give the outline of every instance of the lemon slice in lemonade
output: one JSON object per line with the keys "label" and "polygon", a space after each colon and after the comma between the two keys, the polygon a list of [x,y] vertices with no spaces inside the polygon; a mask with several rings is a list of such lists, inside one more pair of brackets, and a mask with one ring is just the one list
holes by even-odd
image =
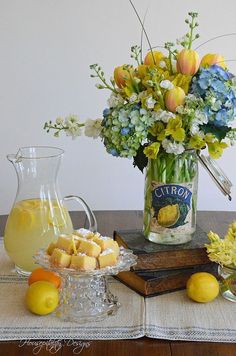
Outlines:
{"label": "lemon slice in lemonade", "polygon": [[57,204],[53,204],[53,205],[49,211],[48,221],[50,225],[52,225],[56,227],[63,227],[66,225],[67,219],[67,212],[66,208]]}
{"label": "lemon slice in lemonade", "polygon": [[20,204],[22,208],[30,209],[34,209],[39,208],[41,207],[42,203],[40,199],[31,199],[27,200],[21,201],[21,204]]}
{"label": "lemon slice in lemonade", "polygon": [[30,210],[23,208],[19,206],[16,206],[13,210],[11,214],[11,218],[13,221],[13,222],[17,227],[18,228],[23,229],[27,229],[31,228],[34,223],[35,219],[35,218],[34,214]]}

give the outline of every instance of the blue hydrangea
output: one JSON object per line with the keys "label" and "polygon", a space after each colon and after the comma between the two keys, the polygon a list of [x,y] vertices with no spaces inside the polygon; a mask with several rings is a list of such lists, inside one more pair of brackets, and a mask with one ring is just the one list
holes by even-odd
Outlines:
{"label": "blue hydrangea", "polygon": [[210,123],[217,127],[226,126],[230,126],[230,122],[233,120],[236,115],[236,102],[235,89],[234,85],[232,81],[233,75],[229,72],[225,70],[221,67],[217,65],[213,65],[208,68],[201,68],[197,74],[192,80],[190,91],[193,94],[198,97],[201,97],[204,101],[204,111],[206,114]]}
{"label": "blue hydrangea", "polygon": [[103,137],[103,141],[106,148],[107,152],[117,157],[126,157],[130,158],[136,156],[138,150],[140,146],[143,142],[147,140],[148,130],[152,125],[154,121],[152,113],[143,109],[137,104],[132,105],[128,104],[122,106],[107,110],[105,109],[103,113],[103,117],[102,125],[103,127],[101,135]]}

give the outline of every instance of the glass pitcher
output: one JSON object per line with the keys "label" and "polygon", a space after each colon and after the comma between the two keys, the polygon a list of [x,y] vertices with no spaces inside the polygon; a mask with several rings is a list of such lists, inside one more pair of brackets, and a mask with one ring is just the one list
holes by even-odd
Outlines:
{"label": "glass pitcher", "polygon": [[17,154],[10,154],[6,157],[13,164],[17,174],[18,182],[18,188],[14,204],[7,221],[4,236],[4,243],[7,254],[15,264],[16,271],[21,274],[28,275],[33,270],[38,267],[33,260],[33,255],[41,248],[45,248],[60,234],[65,234],[72,233],[73,227],[69,214],[64,202],[73,199],[79,202],[83,207],[86,213],[91,231],[97,231],[97,225],[95,216],[86,203],[82,198],[75,196],[68,196],[61,199],[57,183],[57,174],[64,151],[57,147],[26,147],[20,148]]}

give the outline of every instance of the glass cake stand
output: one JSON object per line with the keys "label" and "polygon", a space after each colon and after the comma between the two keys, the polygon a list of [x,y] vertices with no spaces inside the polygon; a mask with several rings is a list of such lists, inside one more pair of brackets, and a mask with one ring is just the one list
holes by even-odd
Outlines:
{"label": "glass cake stand", "polygon": [[118,258],[118,263],[114,266],[104,268],[91,271],[77,271],[73,269],[56,267],[50,264],[50,256],[46,253],[44,249],[39,250],[37,254],[34,257],[35,262],[44,268],[58,273],[62,278],[62,283],[60,291],[60,300],[59,305],[54,314],[65,321],[73,321],[79,323],[83,323],[91,321],[99,321],[110,315],[115,315],[120,305],[117,297],[110,292],[109,287],[108,277],[112,275],[116,275],[120,272],[130,270],[130,268],[136,264],[137,256],[134,255],[131,250],[120,247],[120,254]]}

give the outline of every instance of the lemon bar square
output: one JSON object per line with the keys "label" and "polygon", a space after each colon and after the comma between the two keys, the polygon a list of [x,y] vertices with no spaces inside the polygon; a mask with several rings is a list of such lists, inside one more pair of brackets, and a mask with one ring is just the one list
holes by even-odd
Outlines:
{"label": "lemon bar square", "polygon": [[79,237],[87,239],[92,239],[94,237],[94,233],[89,230],[84,228],[80,228],[79,230],[75,230],[74,233],[76,235]]}
{"label": "lemon bar square", "polygon": [[85,241],[81,241],[78,248],[78,252],[81,252],[86,254],[91,257],[98,257],[101,251],[101,247],[93,241],[89,240],[83,240]]}
{"label": "lemon bar square", "polygon": [[72,254],[74,251],[74,243],[72,237],[72,235],[62,235],[58,237],[57,244],[57,248],[61,249],[65,251],[69,254]]}
{"label": "lemon bar square", "polygon": [[119,253],[119,247],[118,243],[111,238],[110,237],[100,236],[101,237],[96,237],[92,240],[95,242],[101,247],[102,251],[106,250],[107,249],[112,249],[115,253],[116,257],[118,257]]}
{"label": "lemon bar square", "polygon": [[53,251],[57,246],[57,243],[55,242],[51,242],[47,248],[46,252],[47,252],[48,255],[52,255]]}
{"label": "lemon bar square", "polygon": [[94,270],[96,267],[96,262],[97,262],[95,257],[90,257],[83,253],[78,253],[78,255],[75,255],[71,257],[71,261],[70,268],[72,268],[78,270],[82,270],[87,271]]}
{"label": "lemon bar square", "polygon": [[108,266],[112,266],[116,265],[117,261],[117,259],[115,253],[112,249],[108,248],[102,252],[98,258],[100,268],[103,268]]}
{"label": "lemon bar square", "polygon": [[50,258],[50,262],[54,265],[60,267],[67,268],[70,264],[71,260],[71,256],[64,251],[58,248],[55,248]]}

